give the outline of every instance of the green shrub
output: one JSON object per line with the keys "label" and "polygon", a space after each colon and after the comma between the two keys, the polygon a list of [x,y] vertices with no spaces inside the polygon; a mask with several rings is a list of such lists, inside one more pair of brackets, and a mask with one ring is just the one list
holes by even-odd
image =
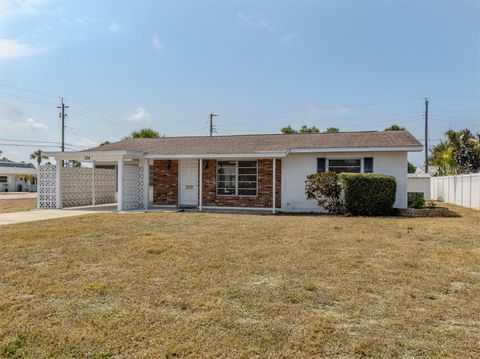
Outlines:
{"label": "green shrub", "polygon": [[396,179],[392,176],[373,174],[341,173],[339,177],[344,191],[344,196],[345,208],[347,212],[353,215],[373,216],[374,215],[384,216],[391,215],[393,211],[393,206],[395,201],[396,189]]}
{"label": "green shrub", "polygon": [[423,196],[418,194],[416,195],[415,195],[414,199],[411,204],[411,207],[417,209],[423,209],[425,206],[425,200]]}
{"label": "green shrub", "polygon": [[307,176],[305,191],[307,199],[316,199],[319,205],[331,213],[338,214],[344,213],[344,207],[343,202],[341,199],[341,188],[339,181],[338,174],[334,172],[322,172],[313,174]]}

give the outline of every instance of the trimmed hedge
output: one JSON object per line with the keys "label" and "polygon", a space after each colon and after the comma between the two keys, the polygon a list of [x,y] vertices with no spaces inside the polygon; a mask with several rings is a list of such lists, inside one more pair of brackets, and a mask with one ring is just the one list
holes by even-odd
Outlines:
{"label": "trimmed hedge", "polygon": [[355,173],[341,173],[339,176],[344,192],[344,196],[345,208],[347,212],[353,215],[370,216],[386,216],[393,214],[393,206],[395,201],[396,191],[396,181],[395,177],[391,176],[375,174]]}

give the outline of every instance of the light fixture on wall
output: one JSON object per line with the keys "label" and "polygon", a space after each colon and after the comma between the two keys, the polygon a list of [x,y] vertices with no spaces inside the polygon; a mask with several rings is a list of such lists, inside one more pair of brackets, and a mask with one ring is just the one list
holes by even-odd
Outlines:
{"label": "light fixture on wall", "polygon": [[170,170],[171,168],[171,163],[172,161],[171,160],[167,160],[167,169]]}
{"label": "light fixture on wall", "polygon": [[204,160],[203,164],[204,162],[204,170],[207,170],[209,166],[209,161],[208,160]]}

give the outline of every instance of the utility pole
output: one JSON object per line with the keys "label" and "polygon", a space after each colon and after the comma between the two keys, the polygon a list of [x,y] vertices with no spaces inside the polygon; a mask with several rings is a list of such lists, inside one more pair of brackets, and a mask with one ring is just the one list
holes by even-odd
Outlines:
{"label": "utility pole", "polygon": [[[69,108],[69,106],[65,106],[64,102],[64,98],[62,96],[61,101],[61,105],[56,107],[61,110],[59,116],[61,119],[61,130],[62,136],[61,147],[61,151],[64,152],[65,150],[65,117],[67,116],[65,113],[65,109]],[[61,166],[63,167],[64,163],[63,159],[61,162]]]}
{"label": "utility pole", "polygon": [[210,124],[209,129],[210,127],[209,132],[210,136],[214,135],[213,134],[214,129],[213,122],[213,117],[215,116],[219,116],[218,114],[214,114],[210,113]]}
{"label": "utility pole", "polygon": [[426,96],[425,101],[425,142],[424,140],[425,146],[425,173],[428,174],[428,148],[429,150],[428,143],[428,99]]}

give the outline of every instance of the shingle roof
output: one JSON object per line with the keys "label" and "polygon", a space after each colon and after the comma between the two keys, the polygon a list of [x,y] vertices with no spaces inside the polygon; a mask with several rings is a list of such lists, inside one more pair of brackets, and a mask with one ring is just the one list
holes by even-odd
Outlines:
{"label": "shingle roof", "polygon": [[394,147],[406,147],[417,148],[423,146],[416,138],[407,131],[365,131],[363,132],[349,132],[306,134],[278,134],[250,135],[179,137],[165,137],[157,139],[129,139],[85,150],[85,152],[94,151],[109,151],[124,150],[154,154],[235,154],[269,152],[285,152],[292,149],[318,149],[347,148]]}
{"label": "shingle roof", "polygon": [[0,167],[8,167],[27,168],[31,168],[35,169],[34,165],[30,163],[20,163],[9,161],[2,161],[4,160],[0,161]]}

